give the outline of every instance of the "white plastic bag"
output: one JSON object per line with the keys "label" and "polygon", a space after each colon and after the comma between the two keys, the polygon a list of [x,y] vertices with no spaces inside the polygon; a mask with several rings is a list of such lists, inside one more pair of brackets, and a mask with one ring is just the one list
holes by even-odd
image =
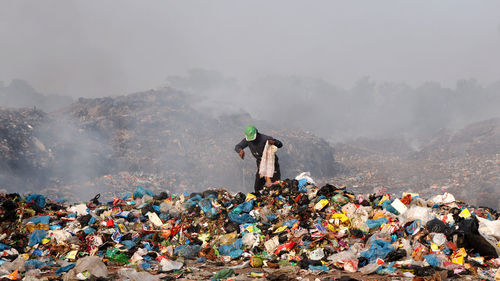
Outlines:
{"label": "white plastic bag", "polygon": [[407,210],[404,215],[400,216],[400,222],[404,223],[418,219],[422,220],[422,225],[424,225],[429,221],[435,218],[434,214],[432,214],[432,209],[430,208],[417,206],[413,206]]}
{"label": "white plastic bag", "polygon": [[450,193],[446,192],[442,195],[438,195],[434,196],[427,201],[434,205],[435,204],[448,204],[454,202],[455,202],[455,197]]}
{"label": "white plastic bag", "polygon": [[490,221],[490,220],[479,217],[477,217],[477,218],[479,222],[479,232],[482,233],[486,234],[495,238],[500,241],[500,220]]}
{"label": "white plastic bag", "polygon": [[297,177],[296,175],[295,180],[297,180],[306,179],[309,184],[315,185],[315,183],[313,179],[312,180],[310,172],[304,172],[300,173]]}

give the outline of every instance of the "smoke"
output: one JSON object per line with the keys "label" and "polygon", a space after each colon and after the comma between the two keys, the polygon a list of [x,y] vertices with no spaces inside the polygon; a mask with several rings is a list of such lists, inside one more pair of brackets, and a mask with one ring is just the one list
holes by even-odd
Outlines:
{"label": "smoke", "polygon": [[243,85],[233,78],[227,78],[221,73],[211,70],[196,69],[191,71],[185,76],[167,77],[167,84],[175,88],[185,90],[198,97],[209,108],[223,112],[224,107],[218,107],[227,103],[232,104],[232,108],[244,108],[253,116],[277,126],[287,128],[299,128],[316,134],[334,142],[363,137],[377,138],[402,137],[412,141],[428,138],[443,129],[459,129],[470,123],[500,116],[500,81],[487,86],[482,86],[475,79],[459,80],[454,88],[445,87],[437,82],[427,82],[415,87],[403,83],[377,82],[367,77],[359,79],[352,87],[345,89],[331,84],[321,79],[296,76],[266,76]]}
{"label": "smoke", "polygon": [[429,5],[422,2],[408,3],[390,1],[362,3],[337,1],[321,1],[313,5],[295,0],[269,2],[255,1],[248,3],[221,0],[208,3],[188,1],[154,1],[149,5],[128,0],[106,2],[98,1],[51,0],[51,4],[22,1],[0,1],[0,37],[3,45],[0,51],[0,80],[25,79],[41,92],[88,97],[114,96],[156,87],[168,75],[176,75],[194,67],[219,70],[245,83],[263,76],[283,76],[314,77],[344,88],[350,88],[360,77],[369,76],[375,81],[403,82],[415,87],[427,81],[438,81],[445,87],[453,87],[457,79],[473,77],[486,84],[496,81],[500,72],[500,38],[497,32],[499,3],[494,1],[479,4],[462,0],[447,0]]}

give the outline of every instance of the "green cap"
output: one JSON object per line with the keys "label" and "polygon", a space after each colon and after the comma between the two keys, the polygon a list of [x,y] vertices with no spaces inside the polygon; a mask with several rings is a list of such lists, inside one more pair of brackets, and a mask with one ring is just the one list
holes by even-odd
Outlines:
{"label": "green cap", "polygon": [[256,139],[257,131],[256,127],[251,125],[250,125],[245,128],[245,136],[247,141],[252,141]]}

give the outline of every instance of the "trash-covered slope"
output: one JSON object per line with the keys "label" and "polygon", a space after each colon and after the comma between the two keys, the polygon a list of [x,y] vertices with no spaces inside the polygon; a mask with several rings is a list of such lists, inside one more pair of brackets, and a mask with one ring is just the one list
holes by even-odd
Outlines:
{"label": "trash-covered slope", "polygon": [[348,173],[340,174],[334,178],[334,182],[342,182],[359,190],[373,190],[377,188],[386,187],[395,193],[413,191],[430,196],[439,192],[449,191],[459,198],[473,204],[499,208],[500,196],[500,119],[492,119],[471,124],[455,133],[444,130],[430,139],[423,142],[418,150],[410,146],[407,141],[394,139],[380,140],[363,140],[335,145],[337,161],[346,167]]}
{"label": "trash-covered slope", "polygon": [[[243,138],[242,130],[247,124],[260,123],[246,114],[214,116],[191,107],[192,97],[170,89],[161,91],[151,91],[112,98],[94,99],[81,99],[63,112],[80,121],[82,127],[105,137],[113,149],[113,158],[117,164],[116,171],[140,171],[165,177],[173,177],[184,186],[198,188],[205,186],[215,186],[242,189],[247,188],[241,186],[243,181],[251,182],[255,168],[252,160],[241,161],[233,151],[234,145]],[[273,130],[272,126],[263,125],[262,131],[282,140],[285,144],[283,150],[278,152],[282,159],[283,170],[286,176],[294,174],[299,170],[316,170],[318,177],[326,177],[335,173],[335,164],[333,156],[333,150],[326,141],[298,130],[293,132]],[[242,179],[243,172],[246,178]]]}
{"label": "trash-covered slope", "polygon": [[261,195],[228,192],[220,188],[187,194],[154,193],[142,187],[107,202],[97,196],[90,201],[72,204],[39,195],[0,194],[0,276],[15,280],[45,280],[58,278],[64,280],[230,280],[249,280],[260,277],[270,280],[333,280],[344,276],[342,280],[384,280],[422,278],[417,280],[445,280],[452,278],[492,280],[500,275],[500,244],[500,220],[496,210],[476,207],[457,200],[449,192],[426,199],[415,193],[396,196],[381,190],[371,194],[358,194],[328,184],[317,188],[310,177],[299,177],[294,180],[277,181]]}
{"label": "trash-covered slope", "polygon": [[23,179],[40,176],[48,166],[52,158],[50,153],[45,146],[35,135],[36,128],[40,126],[45,121],[46,114],[40,111],[32,109],[22,109],[16,110],[4,108],[0,108],[0,188],[5,188],[9,186],[14,186],[23,185]]}

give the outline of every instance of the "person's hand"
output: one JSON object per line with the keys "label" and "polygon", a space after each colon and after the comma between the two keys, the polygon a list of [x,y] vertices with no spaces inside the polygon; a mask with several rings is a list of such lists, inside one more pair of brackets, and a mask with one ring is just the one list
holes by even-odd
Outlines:
{"label": "person's hand", "polygon": [[275,143],[275,141],[271,139],[269,140],[268,141],[269,145],[274,145]]}
{"label": "person's hand", "polygon": [[241,159],[244,159],[245,154],[243,150],[240,150],[239,153],[238,153]]}

